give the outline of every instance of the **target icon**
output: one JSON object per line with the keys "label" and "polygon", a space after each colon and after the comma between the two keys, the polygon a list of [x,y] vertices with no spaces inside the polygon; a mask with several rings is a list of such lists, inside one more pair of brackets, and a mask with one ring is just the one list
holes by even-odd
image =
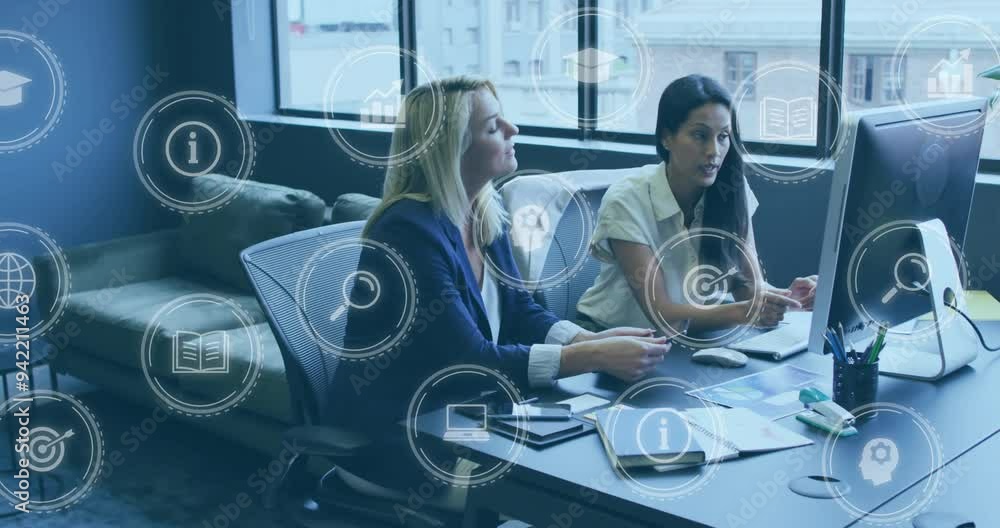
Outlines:
{"label": "target icon", "polygon": [[719,305],[723,302],[728,291],[727,279],[737,274],[739,269],[735,266],[724,272],[716,266],[704,264],[691,269],[685,277],[683,290],[686,302],[690,305],[699,308],[707,308]]}
{"label": "target icon", "polygon": [[51,428],[45,427],[36,427],[29,432],[28,466],[31,470],[43,473],[56,469],[61,463],[65,455],[65,441],[74,436],[74,431],[71,429],[61,435]]}

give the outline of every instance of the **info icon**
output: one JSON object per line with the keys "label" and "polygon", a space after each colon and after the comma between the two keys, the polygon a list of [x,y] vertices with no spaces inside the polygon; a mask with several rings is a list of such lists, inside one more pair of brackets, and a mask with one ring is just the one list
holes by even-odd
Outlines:
{"label": "info icon", "polygon": [[243,182],[249,178],[255,162],[255,139],[250,127],[230,101],[213,94],[200,91],[187,91],[171,95],[157,102],[144,116],[134,138],[134,164],[141,181],[148,191],[167,208],[186,213],[202,213],[223,206],[242,189],[242,185],[228,186],[198,186],[190,184],[192,179],[211,174],[227,176]]}

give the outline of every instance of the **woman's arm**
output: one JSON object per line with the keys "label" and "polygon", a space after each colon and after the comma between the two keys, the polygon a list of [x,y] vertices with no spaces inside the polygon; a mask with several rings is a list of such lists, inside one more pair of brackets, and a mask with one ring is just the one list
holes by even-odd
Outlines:
{"label": "woman's arm", "polygon": [[[668,322],[671,328],[682,328],[684,321],[690,321],[693,328],[700,330],[718,329],[747,323],[746,314],[751,311],[746,306],[747,302],[740,302],[709,307],[698,307],[673,302],[667,294],[662,273],[657,265],[653,252],[648,245],[611,239],[610,244],[616,260],[622,270],[635,297],[650,321],[662,320]],[[654,267],[652,288],[658,293],[654,303],[649,298],[645,282],[650,271],[650,267]],[[656,311],[651,314],[650,308]]]}

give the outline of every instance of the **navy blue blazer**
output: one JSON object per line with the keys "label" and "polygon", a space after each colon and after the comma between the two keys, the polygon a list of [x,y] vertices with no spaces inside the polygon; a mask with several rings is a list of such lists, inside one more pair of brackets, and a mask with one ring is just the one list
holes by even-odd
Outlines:
{"label": "navy blue blazer", "polygon": [[[405,418],[407,407],[419,385],[437,371],[455,364],[479,364],[502,372],[522,388],[527,388],[527,372],[531,345],[544,342],[550,328],[559,319],[536,303],[528,292],[498,283],[501,312],[500,334],[494,343],[480,291],[466,254],[459,228],[442,215],[436,214],[429,203],[405,199],[390,206],[370,227],[367,238],[388,245],[404,259],[412,271],[417,288],[417,308],[410,332],[395,349],[365,361],[340,361],[334,375],[332,397],[326,410],[328,422],[377,434],[402,429],[395,423]],[[353,336],[387,335],[390,330],[384,326],[395,321],[376,310],[351,310],[348,316],[346,341],[350,342]],[[519,277],[508,237],[505,233],[487,248],[493,263],[507,275]],[[402,282],[384,281],[383,295],[390,299],[401,299]],[[362,251],[359,268],[373,264],[372,255]]]}

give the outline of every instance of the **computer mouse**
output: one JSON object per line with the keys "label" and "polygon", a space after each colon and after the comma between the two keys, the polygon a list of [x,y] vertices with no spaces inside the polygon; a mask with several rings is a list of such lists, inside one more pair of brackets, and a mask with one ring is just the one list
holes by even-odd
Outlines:
{"label": "computer mouse", "polygon": [[707,364],[730,368],[742,367],[747,363],[748,357],[743,353],[733,350],[725,348],[709,348],[698,351],[692,355],[692,360],[698,363]]}
{"label": "computer mouse", "polygon": [[914,528],[975,528],[976,524],[965,517],[954,513],[944,512],[926,512],[914,518],[913,523]]}

